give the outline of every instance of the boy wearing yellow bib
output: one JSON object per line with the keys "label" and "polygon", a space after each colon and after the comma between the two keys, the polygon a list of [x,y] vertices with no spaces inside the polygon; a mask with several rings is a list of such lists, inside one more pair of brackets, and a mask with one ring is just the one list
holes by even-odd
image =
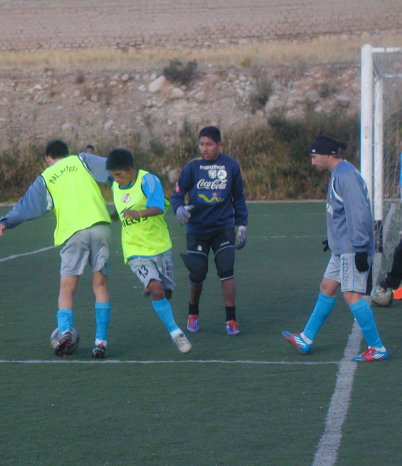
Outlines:
{"label": "boy wearing yellow bib", "polygon": [[57,324],[59,339],[55,352],[59,357],[68,354],[72,341],[74,295],[77,288],[79,278],[84,272],[86,265],[90,265],[92,272],[92,286],[95,297],[96,325],[95,344],[92,351],[92,357],[99,358],[106,358],[107,333],[111,308],[107,283],[109,267],[111,233],[110,228],[111,220],[106,205],[96,181],[109,182],[106,175],[96,176],[102,172],[98,169],[104,165],[104,158],[88,154],[70,155],[67,144],[63,140],[55,139],[47,144],[45,157],[48,167],[34,182],[18,202],[0,221],[0,237],[4,230],[13,228],[23,222],[41,216],[51,209],[56,215],[56,228],[54,234],[54,245],[61,246],[60,289],[58,301]]}
{"label": "boy wearing yellow bib", "polygon": [[124,260],[130,267],[151,295],[154,309],[169,332],[172,339],[181,353],[187,353],[191,350],[192,345],[174,320],[172,309],[169,300],[175,287],[173,268],[173,255],[171,249],[172,245],[167,225],[164,219],[164,215],[169,204],[165,198],[162,186],[158,178],[154,175],[135,167],[133,155],[127,149],[118,148],[111,151],[106,162],[106,168],[112,175],[114,179],[112,187],[115,207],[122,225],[122,245]]}

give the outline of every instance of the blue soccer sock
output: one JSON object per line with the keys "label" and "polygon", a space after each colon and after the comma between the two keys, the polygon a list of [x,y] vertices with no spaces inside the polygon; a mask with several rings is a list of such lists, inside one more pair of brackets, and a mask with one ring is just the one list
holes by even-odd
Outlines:
{"label": "blue soccer sock", "polygon": [[383,345],[378,332],[375,321],[374,316],[371,309],[365,300],[361,298],[361,300],[349,306],[350,309],[357,321],[360,326],[368,346],[373,346],[377,348],[382,348]]}
{"label": "blue soccer sock", "polygon": [[152,304],[156,312],[163,323],[169,332],[171,334],[179,329],[174,319],[172,309],[170,304],[166,297],[164,299],[157,301],[152,301]]}
{"label": "blue soccer sock", "polygon": [[312,313],[307,323],[303,332],[303,336],[308,337],[306,338],[312,342],[306,341],[311,344],[313,342],[316,335],[332,311],[336,301],[336,297],[327,296],[320,292],[314,308]]}
{"label": "blue soccer sock", "polygon": [[59,331],[59,333],[62,333],[73,328],[73,311],[69,309],[63,308],[65,309],[59,309],[57,313],[57,324]]}
{"label": "blue soccer sock", "polygon": [[110,322],[111,302],[95,302],[96,320],[96,340],[101,340],[105,342],[107,341],[107,335],[108,327]]}

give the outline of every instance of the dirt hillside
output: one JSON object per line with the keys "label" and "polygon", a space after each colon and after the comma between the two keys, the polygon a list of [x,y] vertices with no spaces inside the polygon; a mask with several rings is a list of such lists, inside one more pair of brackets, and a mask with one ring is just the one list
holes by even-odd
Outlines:
{"label": "dirt hillside", "polygon": [[[187,87],[161,80],[162,66],[153,65],[144,70],[129,66],[116,72],[94,70],[89,66],[79,71],[58,72],[49,64],[38,70],[16,68],[13,72],[0,70],[0,153],[30,145],[43,145],[48,137],[66,137],[74,151],[80,150],[89,142],[100,148],[110,141],[123,145],[135,134],[141,133],[147,139],[158,137],[165,143],[175,137],[185,121],[197,125],[216,123],[224,129],[246,124],[258,124],[265,121],[270,113],[281,107],[289,116],[300,116],[308,104],[311,111],[325,111],[338,107],[347,112],[358,112],[360,70],[357,62],[321,66],[307,65],[275,65],[232,67],[200,66],[195,80]],[[236,47],[289,40],[299,43],[318,37],[339,37],[339,46],[351,39],[367,40],[386,34],[402,33],[402,5],[400,0],[295,0],[284,2],[278,0],[218,0],[201,2],[194,0],[120,0],[115,2],[107,0],[68,1],[52,0],[0,0],[0,55],[14,51],[108,47],[119,53],[129,50],[142,50],[155,47],[177,50],[187,47],[202,50],[232,45]],[[252,105],[262,75],[271,87],[269,99],[258,108]]]}

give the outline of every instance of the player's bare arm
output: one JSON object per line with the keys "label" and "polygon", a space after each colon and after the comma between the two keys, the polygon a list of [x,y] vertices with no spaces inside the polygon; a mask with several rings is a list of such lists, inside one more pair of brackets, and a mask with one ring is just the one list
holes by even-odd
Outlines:
{"label": "player's bare arm", "polygon": [[123,217],[138,220],[141,218],[154,216],[163,214],[163,212],[160,208],[156,207],[152,207],[142,210],[132,210],[128,209],[123,212]]}

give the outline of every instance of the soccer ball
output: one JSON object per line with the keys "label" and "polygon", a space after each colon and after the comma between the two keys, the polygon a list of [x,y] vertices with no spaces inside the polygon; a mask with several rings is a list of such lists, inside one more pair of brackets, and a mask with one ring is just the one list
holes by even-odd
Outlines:
{"label": "soccer ball", "polygon": [[56,354],[63,355],[70,355],[74,353],[77,349],[79,345],[80,340],[80,336],[75,328],[72,328],[72,340],[71,344],[60,353],[57,353],[57,350],[59,346],[61,338],[62,338],[61,334],[58,332],[59,328],[56,328],[52,333],[50,337],[50,343],[52,348],[56,353]]}
{"label": "soccer ball", "polygon": [[371,294],[371,298],[373,302],[379,306],[383,307],[387,307],[388,306],[392,303],[393,299],[393,293],[392,289],[388,288],[384,288],[380,286],[377,286],[372,289]]}

